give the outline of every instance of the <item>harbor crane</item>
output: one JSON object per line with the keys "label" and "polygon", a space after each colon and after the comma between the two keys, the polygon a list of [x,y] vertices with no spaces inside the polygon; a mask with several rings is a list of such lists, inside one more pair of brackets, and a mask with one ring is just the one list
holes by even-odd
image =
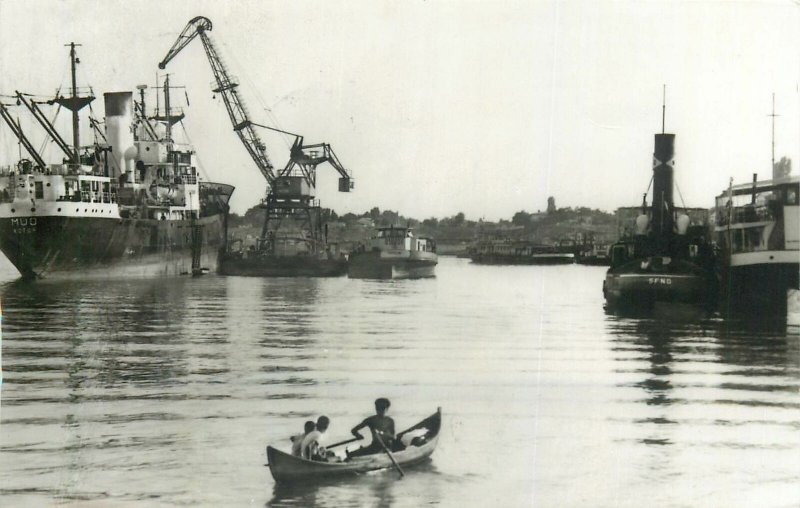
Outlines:
{"label": "harbor crane", "polygon": [[[353,176],[340,162],[328,143],[304,145],[302,136],[253,122],[238,91],[238,83],[229,73],[221,59],[215,45],[208,32],[212,31],[212,23],[207,17],[198,16],[190,20],[164,58],[159,64],[159,69],[165,69],[166,65],[196,37],[200,39],[211,67],[216,86],[212,91],[222,97],[234,130],[267,183],[267,194],[263,204],[267,211],[258,250],[266,254],[275,254],[275,232],[285,218],[294,219],[304,231],[311,234],[309,250],[315,254],[324,243],[318,201],[314,200],[316,184],[316,167],[328,161],[340,175],[338,188],[340,192],[349,192],[353,187]],[[255,127],[263,128],[294,136],[295,140],[290,150],[289,160],[283,169],[276,170],[269,158],[266,148]]]}

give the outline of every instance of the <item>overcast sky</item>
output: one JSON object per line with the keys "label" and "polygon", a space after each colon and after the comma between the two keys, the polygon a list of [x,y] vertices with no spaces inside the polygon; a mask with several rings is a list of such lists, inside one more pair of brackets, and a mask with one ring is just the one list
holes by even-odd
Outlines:
{"label": "overcast sky", "polygon": [[[676,134],[676,177],[685,205],[708,207],[729,181],[746,182],[756,171],[765,179],[770,173],[772,92],[776,94],[776,156],[800,161],[800,3],[791,1],[687,2],[535,1],[209,1],[0,1],[0,93],[26,92],[49,94],[69,80],[66,42],[80,43],[79,81],[101,94],[155,83],[158,64],[190,18],[201,14],[213,20],[212,38],[238,80],[253,120],[305,135],[306,143],[328,141],[357,180],[353,194],[336,193],[336,172],[320,165],[318,195],[324,205],[343,213],[377,206],[419,218],[465,213],[468,219],[510,218],[515,211],[545,209],[547,196],[554,196],[558,206],[586,206],[608,210],[638,204],[650,181],[654,133],[661,131],[662,84],[667,84],[666,130]],[[212,99],[210,66],[197,39],[167,67],[174,84],[186,84],[190,105],[184,122],[208,179],[237,185],[233,210],[241,212],[261,199],[266,184],[234,134],[219,95]],[[286,163],[286,138],[265,132],[262,136],[275,166]],[[0,124],[0,164],[14,163],[18,151],[8,127]],[[94,104],[95,114],[102,115],[102,97]]]}

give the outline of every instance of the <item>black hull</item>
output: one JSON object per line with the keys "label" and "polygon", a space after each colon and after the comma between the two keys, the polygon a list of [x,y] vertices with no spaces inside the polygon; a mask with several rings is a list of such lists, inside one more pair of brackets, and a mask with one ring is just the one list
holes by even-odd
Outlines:
{"label": "black hull", "polygon": [[603,285],[603,295],[609,307],[616,308],[648,308],[658,303],[675,303],[705,306],[713,304],[715,293],[713,275],[693,264],[685,261],[675,261],[668,267],[649,267],[646,259],[639,259],[608,270]]}
{"label": "black hull", "polygon": [[348,267],[348,278],[375,279],[414,279],[435,277],[435,268],[438,262],[438,256],[429,252],[424,259],[416,259],[405,257],[394,258],[390,257],[381,257],[380,252],[373,251],[355,254],[351,254]]}
{"label": "black hull", "polygon": [[777,311],[785,309],[787,302],[787,295],[789,290],[800,290],[800,265],[788,263],[780,264],[762,264],[731,267],[723,267],[720,274],[721,286],[720,290],[721,303],[723,307],[740,310],[755,310],[760,311],[766,309]]}
{"label": "black hull", "polygon": [[605,257],[599,258],[601,257],[580,257],[577,259],[577,263],[582,265],[597,266],[610,266],[611,263],[610,258]]}
{"label": "black hull", "polygon": [[236,256],[225,256],[222,260],[220,271],[224,275],[270,277],[333,277],[342,276],[347,273],[347,261],[343,259],[330,260],[304,256],[295,256],[289,257],[271,256],[244,258]]}
{"label": "black hull", "polygon": [[164,220],[45,216],[0,219],[0,249],[25,278],[137,277],[187,275],[217,271],[220,255],[225,246],[225,214],[218,214],[194,220],[168,221]]}

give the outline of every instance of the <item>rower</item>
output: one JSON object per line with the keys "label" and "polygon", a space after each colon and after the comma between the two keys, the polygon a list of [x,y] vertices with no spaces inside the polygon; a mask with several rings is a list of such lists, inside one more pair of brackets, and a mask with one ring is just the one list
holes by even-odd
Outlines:
{"label": "rower", "polygon": [[372,436],[372,440],[371,444],[349,453],[348,457],[362,456],[382,452],[384,448],[381,443],[390,451],[393,447],[395,435],[395,427],[393,419],[385,415],[390,405],[390,401],[385,398],[380,398],[375,401],[375,406],[376,414],[365,419],[359,424],[351,430],[352,434],[359,439],[363,439],[363,437],[358,431],[365,427],[370,429]]}
{"label": "rower", "polygon": [[291,452],[293,456],[301,456],[301,449],[304,438],[310,433],[314,431],[316,427],[314,421],[309,420],[305,422],[304,428],[304,432],[291,437],[292,447]]}

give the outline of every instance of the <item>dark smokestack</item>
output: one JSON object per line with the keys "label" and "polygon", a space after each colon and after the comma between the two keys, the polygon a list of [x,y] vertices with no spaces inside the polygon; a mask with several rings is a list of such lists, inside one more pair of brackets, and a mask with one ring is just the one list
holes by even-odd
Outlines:
{"label": "dark smokestack", "polygon": [[658,238],[667,238],[673,232],[673,186],[674,156],[674,134],[655,134],[655,147],[653,165],[653,199],[652,232]]}

